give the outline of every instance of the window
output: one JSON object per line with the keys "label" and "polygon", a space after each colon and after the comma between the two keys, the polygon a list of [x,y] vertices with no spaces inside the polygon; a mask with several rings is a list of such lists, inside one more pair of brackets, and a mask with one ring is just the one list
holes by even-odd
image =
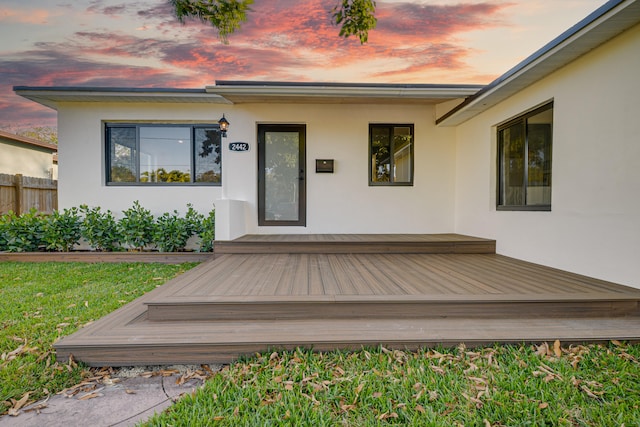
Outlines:
{"label": "window", "polygon": [[498,195],[497,206],[499,210],[551,210],[551,167],[552,145],[553,103],[549,103],[503,125],[498,128]]}
{"label": "window", "polygon": [[174,185],[187,184],[221,185],[221,137],[218,125],[161,125],[139,124],[106,124],[107,184]]}
{"label": "window", "polygon": [[413,124],[369,124],[369,152],[370,156],[369,179],[369,185],[373,186],[380,185],[413,185],[413,167],[414,163],[413,156],[413,137],[414,129]]}

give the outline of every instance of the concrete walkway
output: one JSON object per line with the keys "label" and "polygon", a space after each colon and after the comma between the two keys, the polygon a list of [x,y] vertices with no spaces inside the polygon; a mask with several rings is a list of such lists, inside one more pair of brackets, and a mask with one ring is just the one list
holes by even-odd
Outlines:
{"label": "concrete walkway", "polygon": [[204,383],[201,379],[192,378],[179,385],[182,374],[174,374],[169,376],[136,376],[129,378],[120,378],[97,385],[94,390],[81,391],[70,397],[60,394],[50,396],[48,400],[34,403],[22,409],[19,415],[14,417],[7,415],[0,417],[0,427],[39,427],[46,426],[85,427],[89,425],[99,427],[118,427],[133,426],[168,408],[184,394],[193,392]]}

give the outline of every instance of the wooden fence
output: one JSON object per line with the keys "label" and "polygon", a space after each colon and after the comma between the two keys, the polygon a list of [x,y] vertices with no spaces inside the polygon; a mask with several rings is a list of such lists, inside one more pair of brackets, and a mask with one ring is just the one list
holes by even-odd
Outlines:
{"label": "wooden fence", "polygon": [[58,208],[57,185],[57,180],[31,177],[27,177],[20,174],[14,175],[0,174],[0,214],[4,214],[11,210],[16,213],[23,213],[28,212],[32,207],[43,213],[50,213]]}

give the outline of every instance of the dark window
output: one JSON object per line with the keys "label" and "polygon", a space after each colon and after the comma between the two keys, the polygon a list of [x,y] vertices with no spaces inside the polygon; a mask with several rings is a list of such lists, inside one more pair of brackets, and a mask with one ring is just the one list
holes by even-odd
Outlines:
{"label": "dark window", "polygon": [[143,185],[198,184],[221,185],[221,137],[218,125],[162,125],[140,124],[106,124],[107,184],[139,184]]}
{"label": "dark window", "polygon": [[515,119],[498,128],[498,188],[497,209],[502,210],[551,210],[551,168],[552,146],[553,102]]}
{"label": "dark window", "polygon": [[413,158],[414,144],[413,136],[414,132],[413,124],[369,124],[369,156],[370,160],[369,173],[369,185],[413,185],[413,174],[414,162]]}

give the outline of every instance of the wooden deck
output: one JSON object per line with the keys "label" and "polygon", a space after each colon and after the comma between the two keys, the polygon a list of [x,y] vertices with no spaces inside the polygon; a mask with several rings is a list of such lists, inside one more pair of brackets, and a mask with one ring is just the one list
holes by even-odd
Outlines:
{"label": "wooden deck", "polygon": [[246,236],[232,242],[216,242],[216,258],[208,261],[56,344],[58,357],[65,360],[70,355],[93,366],[180,363],[204,363],[227,362],[243,354],[275,348],[311,347],[320,350],[378,345],[413,348],[426,345],[489,344],[496,342],[534,342],[559,339],[572,342],[596,341],[612,339],[640,340],[640,290],[532,264],[495,254],[495,241],[456,235],[311,235],[307,236]]}

